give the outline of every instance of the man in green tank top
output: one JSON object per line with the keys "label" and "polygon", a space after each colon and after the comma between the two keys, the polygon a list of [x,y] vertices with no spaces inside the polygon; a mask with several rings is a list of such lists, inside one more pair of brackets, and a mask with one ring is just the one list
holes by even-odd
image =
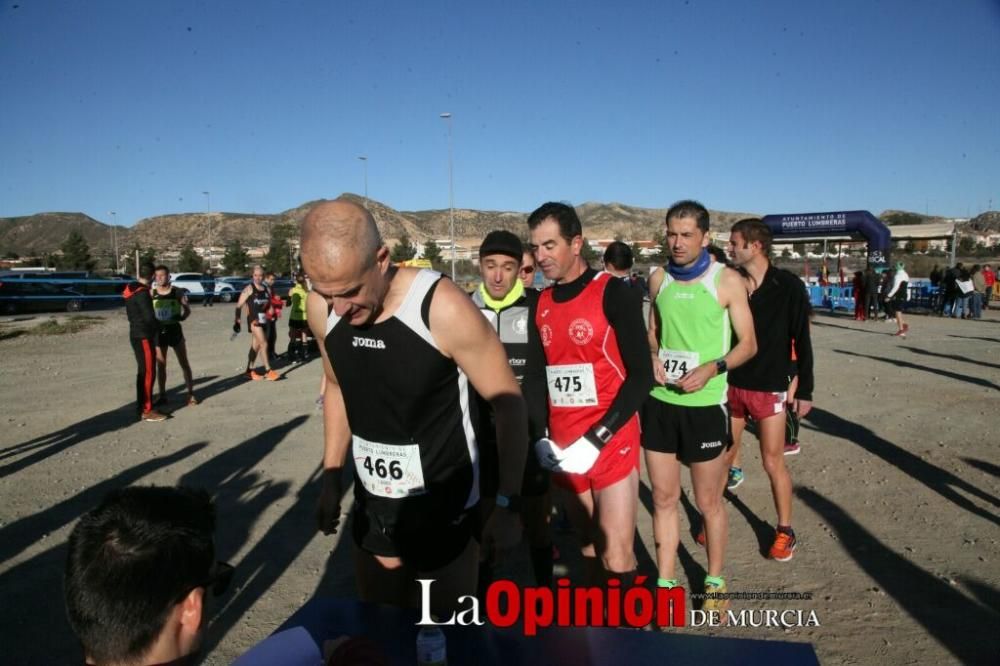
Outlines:
{"label": "man in green tank top", "polygon": [[[756,351],[753,323],[743,282],[738,272],[715,261],[706,249],[709,243],[709,213],[696,201],[682,201],[671,206],[666,217],[667,245],[671,255],[667,266],[650,277],[650,299],[649,344],[657,384],[643,411],[643,447],[654,498],[654,535],[657,546],[658,586],[671,588],[679,584],[674,574],[680,533],[678,511],[681,463],[689,464],[696,504],[704,517],[707,539],[708,563],[704,592],[710,595],[727,591],[721,574],[728,531],[727,517],[722,502],[727,461],[723,454],[731,444],[726,403],[727,390],[726,371],[751,359]],[[728,604],[726,599],[707,597],[702,610],[724,611]],[[739,342],[731,348],[731,335],[734,330]]]}
{"label": "man in green tank top", "polygon": [[289,293],[290,308],[289,319],[289,342],[287,353],[289,360],[294,361],[305,362],[307,355],[307,335],[308,329],[306,303],[309,291],[306,284],[306,277],[304,272],[300,271],[295,274],[295,283]]}
{"label": "man in green tank top", "polygon": [[166,371],[168,348],[173,348],[182,369],[188,396],[186,404],[193,405],[199,404],[193,393],[193,377],[187,354],[181,323],[190,315],[190,308],[184,291],[171,286],[169,268],[163,264],[155,268],[155,285],[151,293],[154,311],[158,326],[156,359],[159,391],[159,398],[154,405],[162,406],[167,404],[166,389]]}

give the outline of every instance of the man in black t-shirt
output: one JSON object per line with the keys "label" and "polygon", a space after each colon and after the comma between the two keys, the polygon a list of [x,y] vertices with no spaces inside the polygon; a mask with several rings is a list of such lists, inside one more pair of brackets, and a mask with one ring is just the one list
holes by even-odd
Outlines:
{"label": "man in black t-shirt", "polygon": [[729,406],[731,417],[733,443],[729,473],[732,480],[735,470],[740,472],[739,447],[748,416],[756,422],[763,464],[769,477],[778,517],[775,540],[768,555],[777,561],[791,560],[796,546],[796,538],[791,526],[792,508],[792,482],[784,460],[786,391],[789,385],[789,368],[793,345],[798,369],[798,386],[792,407],[802,419],[811,409],[814,380],[813,362],[808,315],[808,296],[800,279],[788,272],[774,267],[769,259],[772,237],[769,227],[755,217],[739,221],[732,227],[729,248],[735,265],[746,269],[750,305],[757,343],[757,355],[745,364],[729,372]]}
{"label": "man in black t-shirt", "polygon": [[[533,324],[539,296],[537,291],[525,288],[519,278],[522,258],[524,253],[520,238],[508,231],[498,230],[487,234],[479,250],[481,284],[472,295],[473,301],[496,331],[504,347],[509,365],[522,389],[528,412],[529,443],[545,437],[547,425],[547,397],[545,381],[545,357],[537,329]],[[536,585],[551,586],[553,557],[549,521],[551,506],[549,491],[549,473],[541,467],[535,456],[528,454],[521,489],[521,514],[529,547]],[[477,396],[480,418],[477,432],[481,460],[480,483],[484,521],[493,512],[499,479],[498,456],[493,411],[488,403]],[[492,580],[493,553],[481,552],[479,597],[484,600],[486,587]]]}

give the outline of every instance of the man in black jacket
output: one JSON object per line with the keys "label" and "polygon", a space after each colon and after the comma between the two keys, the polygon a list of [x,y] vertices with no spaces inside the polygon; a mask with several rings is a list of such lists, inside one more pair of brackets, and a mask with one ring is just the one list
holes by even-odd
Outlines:
{"label": "man in black jacket", "polygon": [[768,475],[778,515],[775,541],[768,555],[777,562],[791,560],[797,543],[791,525],[792,503],[792,482],[784,461],[786,392],[790,383],[789,371],[793,350],[798,366],[798,386],[792,407],[800,419],[811,409],[814,384],[813,363],[809,326],[808,296],[801,280],[789,272],[775,268],[768,259],[772,238],[769,227],[758,219],[751,218],[738,221],[731,229],[730,251],[735,265],[746,269],[749,275],[748,287],[757,343],[757,355],[743,365],[729,372],[729,405],[731,417],[733,442],[731,470],[739,470],[738,458],[740,441],[748,416],[756,422],[763,464]]}
{"label": "man in black jacket", "polygon": [[[544,350],[534,323],[540,293],[524,287],[519,278],[524,249],[521,240],[508,230],[494,230],[486,236],[479,250],[481,283],[471,298],[497,333],[504,347],[508,362],[521,388],[527,408],[529,443],[546,436],[548,413]],[[533,454],[527,457],[520,495],[520,509],[536,584],[540,586],[552,586],[553,553],[549,524],[551,505],[549,489],[550,476]],[[480,447],[480,486],[482,519],[484,524],[495,507],[499,481],[499,464],[493,412],[489,402],[476,396],[480,418],[477,436]],[[480,552],[479,597],[485,599],[486,589],[492,581],[493,553]]]}
{"label": "man in black jacket", "polygon": [[152,409],[152,394],[155,371],[155,342],[157,323],[149,287],[154,271],[152,264],[142,264],[137,281],[129,283],[123,293],[130,330],[130,340],[137,362],[136,392],[137,400],[137,417],[144,421],[157,422],[164,420],[168,417]]}

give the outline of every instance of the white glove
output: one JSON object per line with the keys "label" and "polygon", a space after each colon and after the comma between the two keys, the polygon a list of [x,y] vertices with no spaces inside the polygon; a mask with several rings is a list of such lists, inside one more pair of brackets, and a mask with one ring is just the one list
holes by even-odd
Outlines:
{"label": "white glove", "polygon": [[584,474],[592,468],[599,456],[600,450],[585,437],[581,437],[566,449],[561,449],[555,442],[547,438],[542,438],[535,443],[536,455],[541,465],[549,471],[580,474]]}

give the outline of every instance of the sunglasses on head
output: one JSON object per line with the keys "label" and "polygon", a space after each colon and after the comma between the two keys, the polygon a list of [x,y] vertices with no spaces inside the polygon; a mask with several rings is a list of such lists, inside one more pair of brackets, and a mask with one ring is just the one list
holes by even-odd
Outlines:
{"label": "sunglasses on head", "polygon": [[206,578],[186,591],[180,598],[181,600],[190,593],[191,589],[202,587],[211,592],[213,596],[218,597],[225,593],[232,579],[234,572],[234,566],[222,561],[216,561],[211,567]]}

